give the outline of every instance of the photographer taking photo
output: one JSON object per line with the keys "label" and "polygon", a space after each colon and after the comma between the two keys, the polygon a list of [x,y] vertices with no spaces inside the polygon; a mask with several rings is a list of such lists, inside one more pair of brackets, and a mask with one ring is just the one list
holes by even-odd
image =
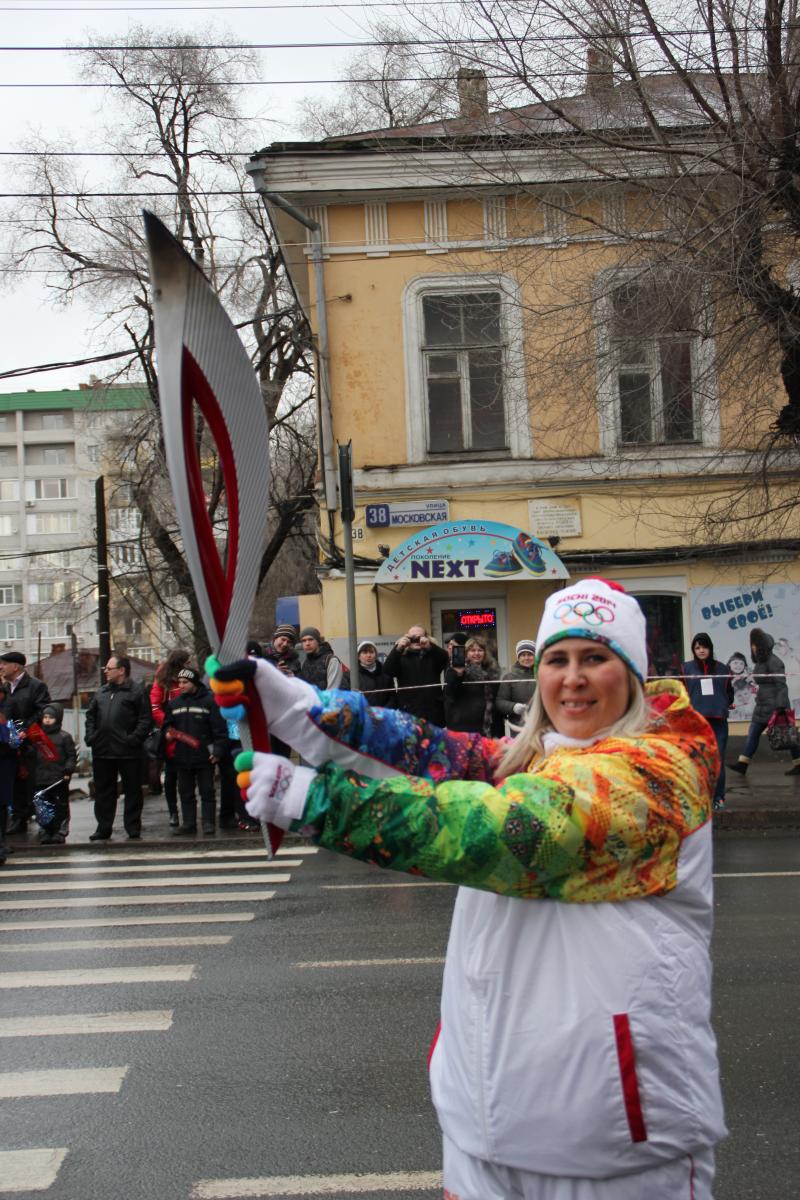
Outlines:
{"label": "photographer taking photo", "polygon": [[404,636],[399,638],[385,660],[384,671],[396,680],[398,688],[395,707],[422,719],[440,725],[444,725],[444,710],[441,686],[441,673],[449,664],[448,652],[432,641],[426,629],[420,625],[412,625]]}

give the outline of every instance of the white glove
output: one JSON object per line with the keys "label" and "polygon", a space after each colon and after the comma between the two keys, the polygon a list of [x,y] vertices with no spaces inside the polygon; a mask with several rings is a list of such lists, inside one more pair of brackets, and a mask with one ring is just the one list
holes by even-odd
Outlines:
{"label": "white glove", "polygon": [[520,716],[524,714],[526,710],[527,706],[522,703],[515,703],[513,706],[513,713]]}
{"label": "white glove", "polygon": [[293,821],[302,817],[305,807],[308,792],[317,774],[313,769],[295,765],[284,757],[258,752],[246,753],[237,757],[237,766],[246,768],[237,777],[238,784],[248,794],[245,806],[248,813],[261,822],[269,823],[283,829],[288,829]]}

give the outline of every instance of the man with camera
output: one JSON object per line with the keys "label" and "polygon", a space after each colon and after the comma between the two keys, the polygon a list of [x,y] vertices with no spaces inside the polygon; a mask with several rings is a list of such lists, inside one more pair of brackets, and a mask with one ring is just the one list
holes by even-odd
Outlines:
{"label": "man with camera", "polygon": [[426,629],[420,625],[413,625],[396,643],[385,660],[384,669],[387,674],[395,678],[398,688],[395,707],[439,726],[444,726],[444,710],[441,686],[441,673],[449,664],[448,652],[431,640]]}

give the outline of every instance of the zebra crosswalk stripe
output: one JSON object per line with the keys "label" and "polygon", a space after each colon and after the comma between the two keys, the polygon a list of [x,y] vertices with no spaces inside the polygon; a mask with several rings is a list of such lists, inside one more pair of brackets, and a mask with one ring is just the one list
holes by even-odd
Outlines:
{"label": "zebra crosswalk stripe", "polygon": [[277,852],[274,860],[267,860],[263,846],[257,849],[234,848],[223,850],[209,850],[204,847],[193,850],[160,851],[149,848],[131,853],[114,851],[105,853],[96,851],[87,853],[55,851],[48,855],[25,857],[26,865],[51,865],[64,863],[75,864],[118,863],[128,861],[167,862],[187,860],[199,861],[229,859],[242,860],[250,858],[263,860],[264,865],[271,861],[317,855],[320,849],[315,846],[303,846],[281,847]]}
{"label": "zebra crosswalk stripe", "polygon": [[0,989],[12,989],[34,987],[91,986],[114,984],[141,983],[186,982],[194,977],[195,968],[193,964],[166,964],[150,966],[8,972],[0,974]]}
{"label": "zebra crosswalk stripe", "polygon": [[307,1197],[339,1195],[343,1197],[350,1197],[357,1194],[420,1191],[435,1191],[441,1194],[442,1180],[440,1171],[417,1171],[413,1172],[292,1176],[207,1180],[201,1180],[195,1183],[191,1193],[192,1200],[238,1200],[245,1197]]}
{"label": "zebra crosswalk stripe", "polygon": [[[88,867],[67,865],[55,867],[27,869],[4,869],[2,879],[50,877],[57,880],[63,876],[70,879],[76,876],[93,876],[110,874],[149,873],[163,872],[167,870],[171,873],[196,871],[201,872],[218,872],[223,864],[215,863],[183,863],[135,864],[129,863],[124,865],[100,866]],[[302,859],[285,859],[279,862],[275,860],[262,862],[259,867],[270,871],[279,868],[298,867],[302,865]],[[224,863],[224,870],[245,871],[255,869],[252,862]]]}
{"label": "zebra crosswalk stripe", "polygon": [[140,888],[162,886],[179,887],[208,886],[211,881],[216,885],[242,885],[263,883],[268,885],[290,882],[291,876],[287,874],[276,874],[272,875],[252,875],[248,876],[220,875],[211,880],[204,876],[192,876],[176,879],[169,876],[160,876],[154,879],[72,880],[59,880],[52,882],[18,883],[0,884],[0,893],[19,893],[65,891],[84,891],[88,889],[99,889]]}
{"label": "zebra crosswalk stripe", "polygon": [[[275,891],[249,890],[214,893],[192,893],[177,895],[173,892],[161,893],[155,895],[93,896],[7,900],[0,901],[0,911],[5,911],[77,908],[92,908],[118,906],[129,906],[207,903],[224,903],[246,901],[265,901],[274,898]],[[278,876],[270,878],[270,883],[282,882]]]}
{"label": "zebra crosswalk stripe", "polygon": [[55,1181],[68,1152],[68,1148],[37,1148],[30,1149],[0,1152],[0,1179],[2,1183],[3,1194],[43,1191],[47,1190]]}
{"label": "zebra crosswalk stripe", "polygon": [[179,936],[161,937],[105,938],[50,941],[19,943],[0,943],[0,953],[22,953],[111,950],[125,950],[139,948],[227,945],[232,940],[230,935],[197,935]]}
{"label": "zebra crosswalk stripe", "polygon": [[0,1072],[0,1098],[5,1099],[62,1095],[113,1093],[119,1092],[128,1070],[128,1065],[122,1067],[102,1068],[38,1070],[15,1072]]}
{"label": "zebra crosswalk stripe", "polygon": [[110,1012],[106,1013],[70,1014],[0,1018],[0,1038],[4,1038],[79,1035],[143,1032],[163,1032],[172,1028],[173,1010],[142,1010],[137,1012]]}
{"label": "zebra crosswalk stripe", "polygon": [[63,929],[87,929],[98,928],[184,924],[229,923],[248,922],[255,919],[255,912],[234,912],[230,913],[213,913],[154,915],[142,915],[127,917],[105,918],[85,918],[33,921],[4,922],[3,931],[33,931]]}

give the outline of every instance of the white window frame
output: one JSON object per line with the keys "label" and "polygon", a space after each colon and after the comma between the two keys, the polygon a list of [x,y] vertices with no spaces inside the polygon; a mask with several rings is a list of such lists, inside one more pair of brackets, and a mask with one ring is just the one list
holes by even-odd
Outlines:
{"label": "white window frame", "polygon": [[14,522],[14,518],[12,514],[2,514],[0,517],[0,536],[13,536],[17,531]]}
{"label": "white window frame", "polygon": [[[424,327],[422,298],[426,295],[450,295],[479,291],[498,291],[501,296],[501,316],[505,346],[503,365],[503,389],[508,447],[507,451],[486,452],[490,455],[505,453],[512,458],[529,458],[532,454],[531,431],[525,378],[521,289],[515,279],[503,274],[488,273],[463,275],[435,274],[418,277],[408,283],[402,295],[405,354],[407,457],[409,463],[446,462],[447,455],[428,452],[428,405],[424,355]],[[479,461],[482,456],[480,449],[464,453],[471,460]]]}
{"label": "white window frame", "polygon": [[[24,621],[16,618],[0,620],[0,640],[5,641],[24,641]],[[10,631],[12,626],[14,627],[14,632]]]}
{"label": "white window frame", "polygon": [[37,432],[45,432],[74,430],[74,412],[70,409],[60,409],[56,410],[44,410],[24,413],[23,425],[24,431]]}
{"label": "white window frame", "polygon": [[[612,334],[614,316],[612,294],[615,288],[636,280],[646,281],[643,270],[620,270],[612,268],[600,273],[595,280],[594,316],[597,352],[597,390],[601,448],[605,456],[625,455],[639,457],[665,453],[685,455],[718,447],[720,443],[720,417],[718,383],[715,367],[715,347],[713,335],[695,335],[690,341],[693,410],[696,437],[694,441],[624,443],[621,439],[621,419],[618,377],[620,372]],[[660,388],[660,367],[654,359],[653,377]]]}
{"label": "white window frame", "polygon": [[18,607],[22,605],[22,583],[8,583],[6,584],[0,584],[0,606],[7,607]]}
{"label": "white window frame", "polygon": [[[55,534],[74,533],[78,531],[78,513],[74,510],[67,511],[53,511],[38,513],[26,513],[26,530],[28,534],[33,535],[50,536]],[[41,528],[46,525],[52,525],[52,528]]]}
{"label": "white window frame", "polygon": [[[49,501],[71,499],[76,499],[76,480],[73,478],[53,476],[55,477],[44,477],[30,478],[26,480],[26,495],[28,500],[45,500]],[[58,495],[48,495],[47,490],[57,491]]]}
{"label": "white window frame", "polygon": [[[73,443],[27,443],[25,447],[25,467],[40,467],[73,466],[75,461],[75,448]],[[47,453],[53,453],[56,461],[46,461]]]}
{"label": "white window frame", "polygon": [[0,502],[11,502],[19,500],[19,480],[15,479],[2,479],[0,482]]}

